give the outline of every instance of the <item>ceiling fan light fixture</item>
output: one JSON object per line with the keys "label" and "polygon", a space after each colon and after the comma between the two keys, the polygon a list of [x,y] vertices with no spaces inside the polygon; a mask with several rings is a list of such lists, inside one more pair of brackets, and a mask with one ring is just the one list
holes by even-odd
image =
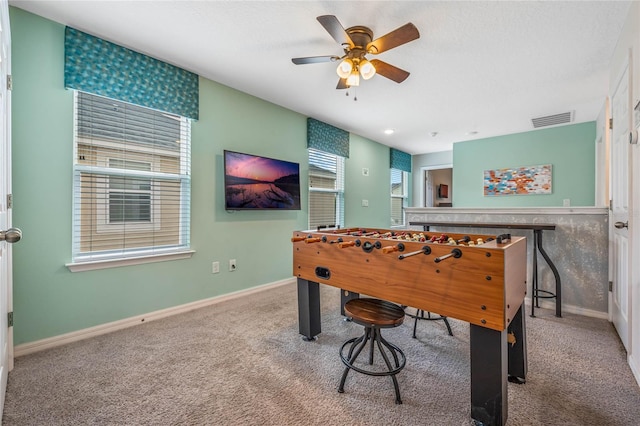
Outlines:
{"label": "ceiling fan light fixture", "polygon": [[362,59],[359,64],[359,70],[361,75],[364,80],[368,80],[373,77],[376,73],[376,70],[374,66],[368,60],[364,59]]}
{"label": "ceiling fan light fixture", "polygon": [[354,66],[353,62],[351,59],[347,58],[342,61],[341,61],[336,70],[337,73],[340,78],[348,78],[352,73]]}
{"label": "ceiling fan light fixture", "polygon": [[351,87],[355,87],[359,86],[360,75],[359,74],[356,70],[353,70],[353,71],[347,78],[346,82],[347,86]]}

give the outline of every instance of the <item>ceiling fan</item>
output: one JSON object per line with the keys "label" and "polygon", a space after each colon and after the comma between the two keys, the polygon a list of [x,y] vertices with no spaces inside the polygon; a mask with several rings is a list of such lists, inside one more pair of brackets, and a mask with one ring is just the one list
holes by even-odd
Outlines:
{"label": "ceiling fan", "polygon": [[376,55],[419,38],[419,33],[417,29],[412,23],[408,23],[374,40],[372,30],[364,26],[356,26],[350,27],[345,30],[337,18],[332,15],[324,15],[316,18],[325,29],[344,49],[344,56],[338,56],[334,55],[292,58],[292,62],[296,65],[327,62],[339,62],[337,72],[340,79],[337,85],[336,89],[346,89],[353,86],[358,86],[360,77],[367,80],[377,74],[399,83],[403,82],[411,73],[377,59],[368,60],[365,55],[369,54]]}

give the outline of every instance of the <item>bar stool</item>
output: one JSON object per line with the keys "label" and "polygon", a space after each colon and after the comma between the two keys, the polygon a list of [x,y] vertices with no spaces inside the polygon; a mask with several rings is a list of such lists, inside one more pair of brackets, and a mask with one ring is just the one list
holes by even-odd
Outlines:
{"label": "bar stool", "polygon": [[[347,340],[340,349],[340,356],[343,363],[346,367],[343,372],[338,392],[343,393],[348,372],[352,369],[360,373],[373,376],[391,376],[395,391],[395,404],[402,404],[398,383],[395,375],[403,369],[406,363],[406,358],[402,350],[382,337],[381,328],[393,328],[403,324],[405,313],[401,307],[390,302],[372,298],[360,298],[347,301],[344,306],[345,315],[351,318],[353,322],[364,326],[364,335]],[[376,371],[372,369],[365,369],[355,365],[356,360],[368,342],[370,343],[368,364],[373,366],[374,358],[374,350],[376,346],[383,359],[387,369],[383,371]],[[395,368],[390,362],[387,352],[391,354],[394,360]],[[349,345],[348,356],[344,354],[345,348]]]}
{"label": "bar stool", "polygon": [[440,315],[436,316],[432,316],[432,313],[427,311],[426,314],[427,316],[425,318],[425,311],[417,308],[416,314],[412,314],[406,313],[406,315],[414,319],[413,332],[412,337],[416,339],[416,331],[418,320],[429,320],[427,321],[443,320],[447,328],[449,336],[453,336],[452,330],[450,325],[446,316],[442,316]]}

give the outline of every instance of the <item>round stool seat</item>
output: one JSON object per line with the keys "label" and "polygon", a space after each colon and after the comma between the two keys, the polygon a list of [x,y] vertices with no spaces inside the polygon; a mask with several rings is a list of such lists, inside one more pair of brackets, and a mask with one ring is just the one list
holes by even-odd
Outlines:
{"label": "round stool seat", "polygon": [[367,298],[351,299],[344,306],[345,314],[358,324],[365,326],[375,326],[381,328],[387,328],[396,327],[402,324],[404,320],[405,314],[404,310],[399,306],[390,302],[378,299]]}

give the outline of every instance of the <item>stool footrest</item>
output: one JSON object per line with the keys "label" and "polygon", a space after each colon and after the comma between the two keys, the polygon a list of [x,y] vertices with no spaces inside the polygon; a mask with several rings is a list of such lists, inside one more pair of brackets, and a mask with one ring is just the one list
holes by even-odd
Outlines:
{"label": "stool footrest", "polygon": [[[376,326],[365,326],[365,331],[363,335],[350,339],[343,343],[340,349],[340,356],[341,360],[345,366],[338,391],[343,394],[345,381],[350,370],[354,370],[365,375],[376,376],[390,376],[393,382],[396,397],[395,404],[402,404],[397,380],[395,375],[401,371],[406,365],[406,357],[402,350],[382,337],[380,327]],[[354,365],[356,360],[366,346],[367,346],[367,342],[370,346],[369,351],[369,364],[373,366],[375,348],[377,347],[379,352],[382,357],[387,368],[387,371],[376,371],[367,369]],[[386,352],[389,352],[392,356],[394,361],[395,367],[392,365]],[[348,354],[345,356],[344,352],[347,346],[349,346]]]}

